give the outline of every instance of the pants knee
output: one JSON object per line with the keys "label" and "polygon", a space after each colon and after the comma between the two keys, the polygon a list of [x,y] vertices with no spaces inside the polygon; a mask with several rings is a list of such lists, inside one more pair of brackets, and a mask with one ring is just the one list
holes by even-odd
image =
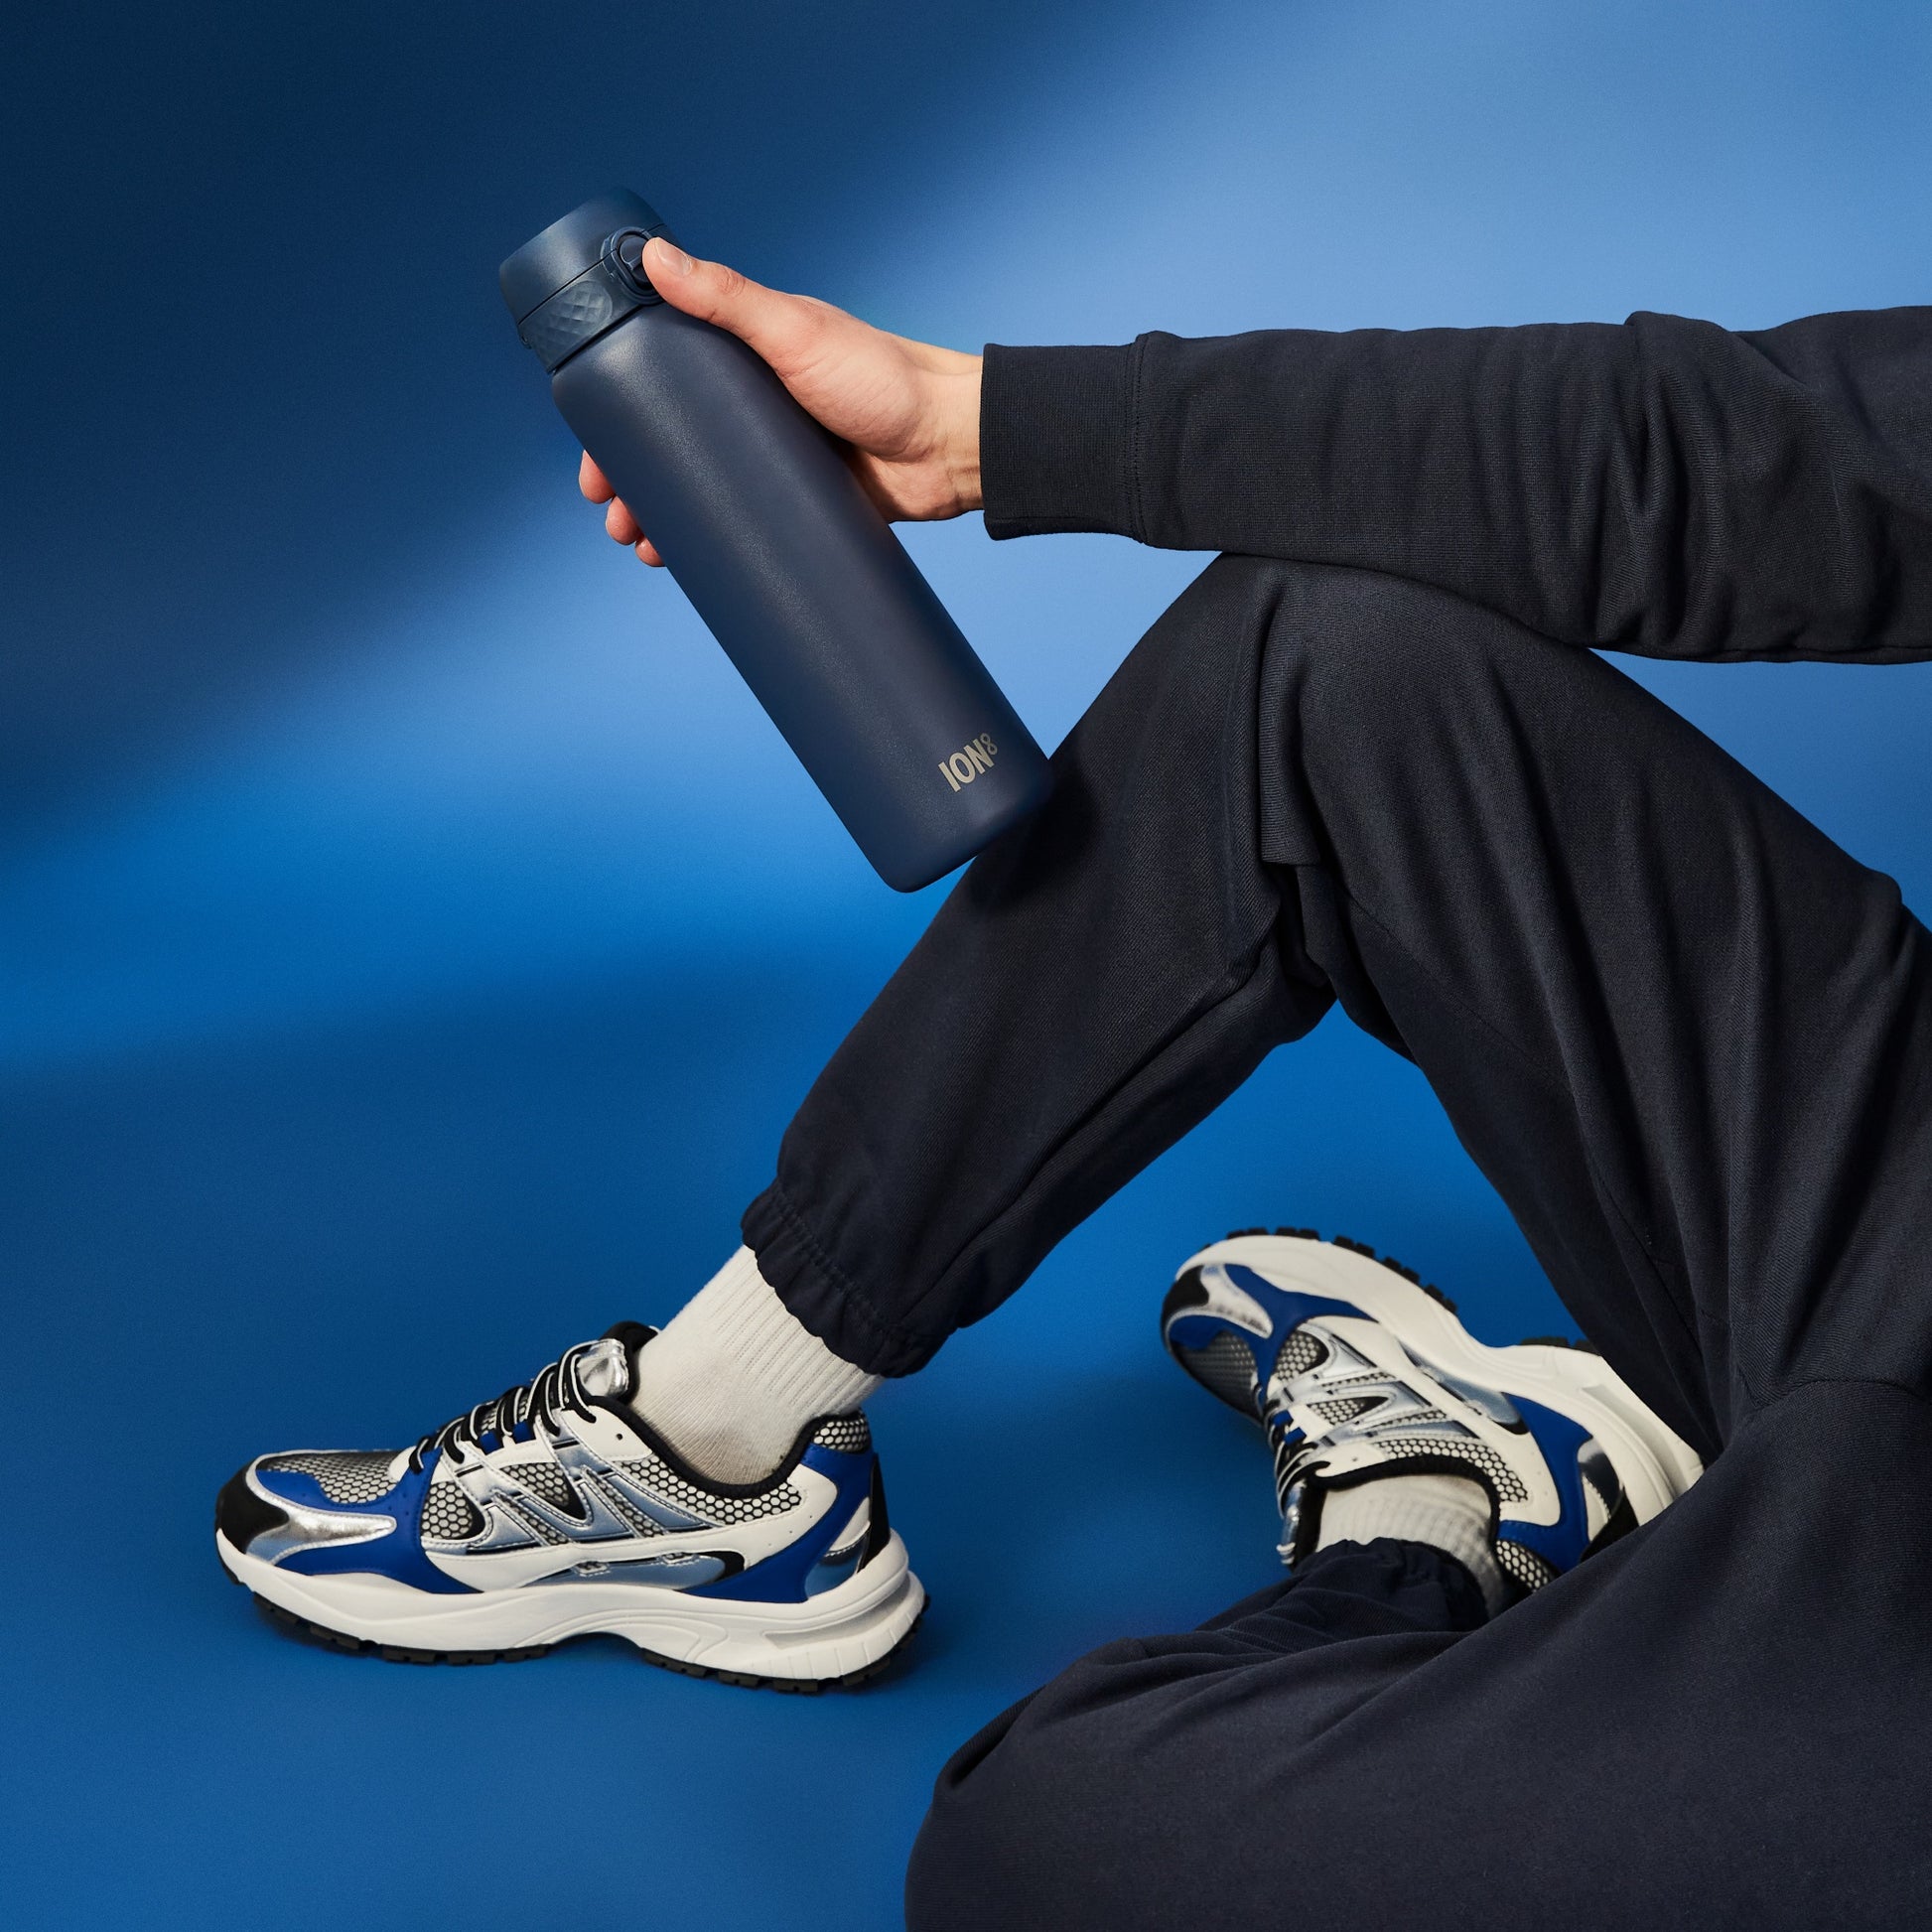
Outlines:
{"label": "pants knee", "polygon": [[1273,603],[1257,692],[1263,852],[1275,864],[1308,865],[1347,860],[1362,838],[1378,840],[1391,824],[1412,822],[1433,798],[1445,812],[1476,775],[1520,764],[1530,741],[1546,742],[1552,719],[1588,712],[1618,676],[1590,653],[1545,639],[1507,620],[1429,586],[1358,570],[1289,564],[1270,567]]}
{"label": "pants knee", "polygon": [[1263,671],[1263,709],[1296,715],[1311,738],[1343,747],[1384,737],[1393,727],[1452,726],[1457,717],[1488,710],[1495,688],[1484,667],[1545,652],[1581,658],[1522,630],[1508,621],[1429,586],[1358,570],[1285,564],[1279,567]]}
{"label": "pants knee", "polygon": [[1430,587],[1362,571],[1233,555],[1216,558],[1166,611],[1130,654],[1055,759],[1064,777],[1102,789],[1133,788],[1134,774],[1158,776],[1163,797],[1197,784],[1205,796],[1223,792],[1255,759],[1258,734],[1264,764],[1273,722],[1292,710],[1325,738],[1377,734],[1449,688],[1458,668],[1516,631],[1503,621]]}

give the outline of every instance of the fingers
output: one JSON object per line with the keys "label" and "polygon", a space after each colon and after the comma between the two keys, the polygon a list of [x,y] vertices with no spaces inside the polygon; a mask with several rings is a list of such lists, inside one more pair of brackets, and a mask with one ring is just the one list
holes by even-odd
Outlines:
{"label": "fingers", "polygon": [[579,476],[580,492],[591,501],[606,504],[605,526],[609,535],[615,540],[632,549],[640,561],[652,567],[662,567],[662,557],[644,535],[626,506],[617,497],[611,483],[586,451],[582,457]]}
{"label": "fingers", "polygon": [[630,546],[640,540],[643,532],[622,501],[614,497],[608,503],[604,520],[608,534],[617,542]]}
{"label": "fingers", "polygon": [[673,306],[736,335],[782,374],[809,356],[821,345],[828,328],[843,323],[866,327],[826,303],[765,288],[725,265],[693,257],[658,236],[647,243],[642,264],[654,288]]}
{"label": "fingers", "polygon": [[632,549],[641,561],[654,567],[661,567],[662,560],[622,501],[612,496],[607,506],[605,524],[608,534],[616,541]]}

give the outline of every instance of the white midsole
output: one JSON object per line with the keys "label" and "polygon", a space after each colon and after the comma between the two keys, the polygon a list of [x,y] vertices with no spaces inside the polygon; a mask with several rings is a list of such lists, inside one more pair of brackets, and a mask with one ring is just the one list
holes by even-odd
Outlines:
{"label": "white midsole", "polygon": [[228,1572],[262,1598],[333,1631],[388,1646],[438,1651],[504,1650],[551,1644],[593,1632],[619,1635],[661,1657],[712,1669],[790,1679],[823,1680],[851,1675],[882,1659],[909,1632],[925,1598],[898,1534],[846,1584],[796,1604],[698,1597],[659,1586],[586,1582],[439,1596],[374,1573],[310,1577],[248,1557],[216,1533],[217,1553]]}
{"label": "white midsole", "polygon": [[1639,1522],[1649,1521],[1696,1480],[1704,1466],[1694,1450],[1641,1403],[1601,1357],[1586,1350],[1534,1344],[1494,1348],[1475,1340],[1448,1309],[1388,1267],[1347,1249],[1299,1237],[1239,1236],[1212,1244],[1184,1262],[1179,1272],[1217,1262],[1252,1265],[1278,1286],[1294,1285],[1352,1304],[1388,1327],[1420,1358],[1485,1387],[1542,1402],[1588,1429],[1612,1459]]}

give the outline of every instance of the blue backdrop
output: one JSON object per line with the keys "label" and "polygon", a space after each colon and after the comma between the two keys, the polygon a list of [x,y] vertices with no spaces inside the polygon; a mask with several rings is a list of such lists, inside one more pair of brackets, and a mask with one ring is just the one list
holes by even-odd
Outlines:
{"label": "blue backdrop", "polygon": [[[1261,1450],[1160,1358],[1152,1317],[1173,1262],[1223,1227],[1283,1219],[1352,1232],[1425,1268],[1492,1339],[1564,1325],[1547,1287],[1411,1068],[1329,1023],[1071,1238],[1016,1303],[875,1405],[900,1522],[936,1602],[912,1667],[865,1696],[792,1701],[683,1681],[592,1644],[523,1670],[412,1671],[299,1648],[261,1626],[211,1559],[212,1491],[245,1455],[273,1446],[400,1443],[621,1315],[661,1320],[725,1254],[795,1099],[934,904],[879,888],[674,590],[612,547],[572,492],[573,451],[495,297],[496,259],[587,192],[632,183],[700,249],[939,342],[1124,340],[1138,331],[1614,319],[1641,305],[1757,327],[1813,310],[1925,301],[1932,248],[1932,15],[1883,0],[1198,1],[1188,8],[1042,0],[284,9],[206,1],[192,9],[68,5],[3,29],[5,640],[0,663],[0,1271],[13,1427],[37,1467],[9,1493],[0,1920],[39,1927],[434,1928],[592,1910],[726,1927],[888,1928],[928,1782],[951,1744],[1057,1666],[1106,1636],[1196,1621],[1273,1575],[1270,1485]],[[1642,668],[1638,673],[1923,906],[1932,671]],[[911,533],[913,551],[1046,743],[1202,560],[1084,538],[992,547],[974,520]]]}

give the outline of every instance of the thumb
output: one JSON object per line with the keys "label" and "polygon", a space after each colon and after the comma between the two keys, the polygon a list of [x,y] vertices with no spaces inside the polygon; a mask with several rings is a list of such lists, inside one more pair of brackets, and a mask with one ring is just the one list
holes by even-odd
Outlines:
{"label": "thumb", "polygon": [[825,305],[761,286],[724,264],[695,258],[661,237],[652,237],[647,244],[641,263],[652,285],[669,305],[736,335],[768,363],[781,370],[803,357],[808,343],[823,330]]}

